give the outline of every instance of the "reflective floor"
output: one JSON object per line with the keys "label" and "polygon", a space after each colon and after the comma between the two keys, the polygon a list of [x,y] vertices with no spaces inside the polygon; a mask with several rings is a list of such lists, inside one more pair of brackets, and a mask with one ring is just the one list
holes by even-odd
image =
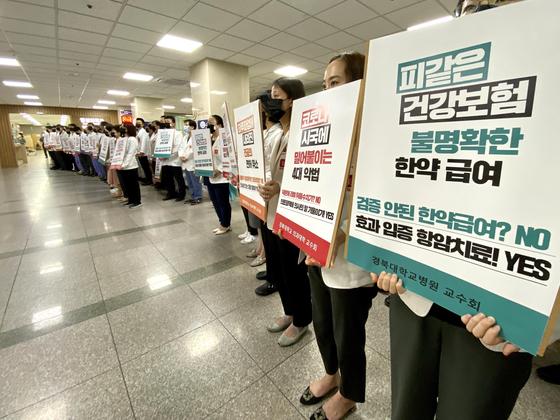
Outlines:
{"label": "reflective floor", "polygon": [[[268,333],[264,325],[282,313],[278,294],[259,298],[253,290],[261,284],[254,276],[261,268],[251,268],[245,255],[252,245],[241,245],[237,235],[246,229],[238,203],[233,210],[233,233],[217,236],[211,233],[218,221],[206,195],[204,205],[194,206],[162,200],[162,194],[149,187],[142,187],[143,209],[125,209],[109,197],[108,187],[97,180],[66,172],[49,171],[45,157],[39,154],[19,169],[2,169],[0,178],[0,418],[12,419],[306,419],[316,408],[299,405],[299,397],[311,381],[324,373],[312,330],[295,346],[281,349],[276,342],[278,335]],[[390,415],[390,378],[388,314],[381,297],[375,298],[367,328],[368,381],[366,401],[348,419],[384,419]],[[560,419],[560,387],[541,382],[534,374],[523,391],[512,419]],[[544,359],[535,359],[535,366],[560,362],[560,352],[551,348]]]}

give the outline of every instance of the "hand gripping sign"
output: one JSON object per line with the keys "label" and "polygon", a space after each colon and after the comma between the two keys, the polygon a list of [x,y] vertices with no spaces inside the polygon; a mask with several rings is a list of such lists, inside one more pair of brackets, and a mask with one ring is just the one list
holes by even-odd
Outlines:
{"label": "hand gripping sign", "polygon": [[[413,32],[405,32],[370,41],[363,111],[351,212],[347,256],[348,261],[374,273],[384,271],[398,274],[407,289],[459,315],[482,313],[495,318],[504,339],[533,354],[542,354],[548,343],[560,309],[558,297],[560,278],[557,268],[560,249],[558,216],[560,169],[556,161],[560,151],[554,115],[559,114],[557,77],[560,55],[548,53],[560,45],[560,2],[534,0],[518,3]],[[527,32],[539,39],[538,47],[526,37]],[[474,35],[465,41],[464,33]]]}
{"label": "hand gripping sign", "polygon": [[192,130],[192,142],[195,166],[195,175],[207,177],[213,177],[214,169],[214,165],[212,149],[211,135],[209,129]]}
{"label": "hand gripping sign", "polygon": [[357,121],[356,114],[361,81],[358,81],[296,100],[293,105],[292,117],[283,178],[274,226],[275,231],[282,230],[283,236],[325,267],[330,267],[335,239],[341,220],[344,197],[346,190]]}
{"label": "hand gripping sign", "polygon": [[266,204],[260,196],[258,192],[258,184],[265,184],[265,165],[264,158],[263,133],[261,119],[261,110],[260,101],[258,100],[234,110],[235,122],[235,128],[237,139],[237,149],[239,156],[239,163],[238,167],[239,175],[239,188],[240,204],[262,220],[266,221]]}

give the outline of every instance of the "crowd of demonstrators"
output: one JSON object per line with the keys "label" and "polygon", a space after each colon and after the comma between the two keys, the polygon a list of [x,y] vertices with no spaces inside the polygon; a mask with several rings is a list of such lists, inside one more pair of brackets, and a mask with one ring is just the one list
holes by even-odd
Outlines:
{"label": "crowd of demonstrators", "polygon": [[[247,230],[238,237],[243,244],[259,243],[247,255],[256,267],[266,262],[266,270],[257,274],[257,278],[266,281],[254,291],[262,296],[279,292],[284,313],[266,325],[268,332],[279,335],[277,341],[280,346],[294,345],[305,335],[312,321],[325,373],[307,386],[299,399],[302,405],[313,405],[332,395],[326,403],[312,414],[311,420],[339,420],[366,399],[366,325],[373,300],[378,292],[389,293],[390,320],[392,420],[464,420],[481,419],[504,420],[509,418],[519,394],[531,374],[532,356],[498,337],[499,329],[494,318],[481,314],[460,316],[404,288],[396,273],[370,273],[348,262],[340,250],[346,239],[348,209],[351,198],[348,190],[344,197],[342,216],[335,239],[331,267],[323,267],[273,230],[283,177],[294,100],[305,97],[304,85],[297,78],[283,77],[272,82],[270,90],[259,96],[263,109],[263,132],[265,181],[257,190],[267,205],[266,222],[243,209]],[[141,185],[167,191],[164,200],[174,200],[194,205],[202,203],[202,184],[206,185],[219,223],[213,234],[222,235],[231,231],[231,211],[228,180],[224,177],[218,136],[225,123],[219,115],[212,115],[208,121],[214,159],[213,176],[201,178],[195,174],[192,135],[197,122],[186,119],[182,132],[175,130],[171,157],[160,160],[161,172],[155,177],[157,165],[154,152],[159,129],[175,129],[175,117],[167,116],[147,124],[139,117],[135,124],[88,126],[84,131],[75,125],[47,127],[47,131],[59,134],[70,146],[70,153],[48,149],[54,169],[74,171],[84,176],[97,176],[111,185],[114,198],[134,209],[142,205],[138,175],[139,166],[145,175]],[[331,89],[364,78],[365,58],[361,53],[347,52],[333,56],[325,70],[324,89]],[[500,6],[499,0],[459,0],[457,16],[485,9],[484,5]],[[550,366],[539,370],[539,376],[552,383],[560,383],[560,366]],[[111,163],[116,149],[125,149],[121,169],[115,169]],[[96,160],[104,140],[110,141],[105,166]],[[560,339],[559,324],[553,336]],[[191,195],[187,200],[185,180]]]}

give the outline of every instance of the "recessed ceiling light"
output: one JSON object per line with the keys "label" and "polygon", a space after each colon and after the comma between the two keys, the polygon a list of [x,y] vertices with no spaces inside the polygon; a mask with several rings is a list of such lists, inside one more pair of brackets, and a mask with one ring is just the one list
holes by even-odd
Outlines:
{"label": "recessed ceiling light", "polygon": [[218,95],[223,95],[228,93],[224,91],[223,91],[210,91],[211,94]]}
{"label": "recessed ceiling light", "polygon": [[98,103],[101,104],[108,104],[112,105],[116,103],[115,101],[99,100]]}
{"label": "recessed ceiling light", "polygon": [[308,71],[304,69],[296,67],[290,66],[288,66],[283,68],[275,70],[274,73],[286,76],[293,77],[303,74],[307,73]]}
{"label": "recessed ceiling light", "polygon": [[96,109],[108,109],[108,107],[106,106],[94,106],[91,108]]}
{"label": "recessed ceiling light", "polygon": [[453,16],[447,16],[433,20],[420,24],[412,26],[407,28],[408,31],[414,30],[429,26],[436,24],[442,23],[446,21],[453,20]]}
{"label": "recessed ceiling light", "polygon": [[28,101],[24,102],[25,105],[34,106],[40,106],[44,105],[40,102],[26,102]]}
{"label": "recessed ceiling light", "polygon": [[152,79],[154,77],[150,75],[139,74],[135,73],[129,73],[131,72],[124,74],[123,78],[128,79],[143,81],[148,81]]}
{"label": "recessed ceiling light", "polygon": [[43,115],[45,113],[41,112],[37,112],[37,114]]}
{"label": "recessed ceiling light", "polygon": [[167,34],[155,45],[162,47],[181,51],[189,53],[200,47],[202,43],[195,41]]}
{"label": "recessed ceiling light", "polygon": [[136,104],[134,103],[130,103],[130,106],[136,106]]}
{"label": "recessed ceiling light", "polygon": [[18,66],[20,65],[18,61],[16,59],[12,58],[1,58],[0,56],[0,65],[9,66]]}
{"label": "recessed ceiling light", "polygon": [[129,94],[131,92],[116,90],[110,90],[106,93],[112,95],[125,96]]}
{"label": "recessed ceiling light", "polygon": [[163,109],[175,109],[175,106],[163,105]]}
{"label": "recessed ceiling light", "polygon": [[186,102],[191,103],[193,102],[192,98],[183,98],[182,100],[181,98],[181,102]]}
{"label": "recessed ceiling light", "polygon": [[190,86],[193,87],[201,86],[200,85],[200,83],[190,82]]}
{"label": "recessed ceiling light", "polygon": [[36,95],[28,95],[20,94],[16,96],[21,99],[38,99],[40,98]]}
{"label": "recessed ceiling light", "polygon": [[31,84],[27,82],[9,81],[3,81],[3,84],[7,86],[15,87],[19,87],[30,88],[33,86]]}

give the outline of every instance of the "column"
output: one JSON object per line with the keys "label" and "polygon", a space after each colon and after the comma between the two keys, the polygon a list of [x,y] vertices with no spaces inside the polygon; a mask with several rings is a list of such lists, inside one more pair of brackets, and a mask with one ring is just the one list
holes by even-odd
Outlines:
{"label": "column", "polygon": [[145,120],[145,122],[150,122],[155,120],[159,121],[161,116],[165,114],[163,107],[163,101],[162,99],[143,97],[134,97],[132,103],[136,104],[132,106],[133,120],[137,118],[141,118]]}
{"label": "column", "polygon": [[223,103],[228,102],[230,109],[230,118],[233,118],[233,109],[249,103],[250,97],[248,67],[232,63],[211,59],[205,59],[193,65],[190,69],[191,81],[191,93],[193,101],[193,113],[196,113],[196,120],[207,120],[211,114],[216,114],[220,115],[220,110]]}

